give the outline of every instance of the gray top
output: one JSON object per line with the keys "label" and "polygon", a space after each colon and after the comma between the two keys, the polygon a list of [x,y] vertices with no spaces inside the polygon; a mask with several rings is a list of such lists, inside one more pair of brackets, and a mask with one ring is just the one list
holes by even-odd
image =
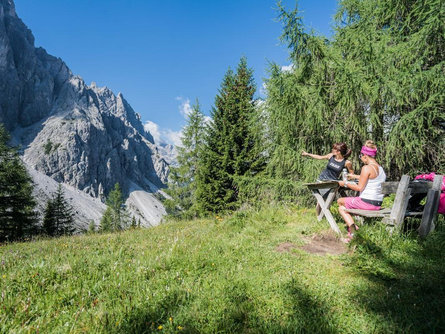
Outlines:
{"label": "gray top", "polygon": [[334,156],[332,156],[329,160],[328,164],[324,170],[321,173],[318,179],[321,180],[338,180],[342,170],[345,167],[346,159],[344,159],[340,162],[336,161]]}

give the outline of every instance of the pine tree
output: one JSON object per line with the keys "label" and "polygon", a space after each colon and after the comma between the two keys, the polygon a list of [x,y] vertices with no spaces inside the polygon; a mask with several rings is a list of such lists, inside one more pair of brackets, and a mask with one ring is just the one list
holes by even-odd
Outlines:
{"label": "pine tree", "polygon": [[125,207],[123,198],[122,193],[120,187],[118,183],[116,183],[114,189],[110,192],[106,201],[107,207],[106,211],[105,211],[100,223],[100,230],[105,232],[112,231],[117,231],[122,230],[126,228],[128,224],[128,214]]}
{"label": "pine tree", "polygon": [[88,229],[87,233],[92,234],[96,232],[96,228],[94,220],[91,220],[89,226],[88,225]]}
{"label": "pine tree", "polygon": [[229,69],[226,73],[218,94],[215,99],[215,106],[212,111],[212,120],[206,130],[205,143],[200,161],[200,167],[197,174],[197,206],[201,212],[217,212],[235,208],[237,204],[237,190],[235,177],[251,174],[255,156],[253,153],[254,141],[249,128],[253,116],[256,111],[253,98],[255,91],[255,87],[252,70],[248,68],[246,59],[242,57],[235,73]]}
{"label": "pine tree", "polygon": [[136,220],[134,216],[132,216],[130,227],[130,228],[134,229],[137,228],[137,224]]}
{"label": "pine tree", "polygon": [[51,236],[68,235],[74,233],[74,212],[73,207],[69,204],[65,198],[62,186],[60,183],[56,191],[53,195],[52,199],[48,200],[44,214],[43,227],[44,232],[48,235]]}
{"label": "pine tree", "polygon": [[229,115],[229,121],[232,126],[230,133],[228,145],[233,145],[234,176],[242,176],[246,175],[250,176],[254,174],[252,167],[257,157],[254,151],[254,139],[253,134],[250,129],[254,120],[258,110],[255,106],[254,96],[256,89],[253,77],[253,70],[247,67],[247,59],[243,57],[238,65],[235,79],[233,103],[231,107],[232,111]]}
{"label": "pine tree", "polygon": [[200,167],[197,172],[196,179],[196,205],[200,213],[216,212],[221,211],[227,208],[224,201],[227,197],[231,195],[230,190],[233,186],[229,175],[224,168],[223,160],[224,150],[224,133],[226,125],[223,118],[226,109],[223,105],[223,101],[229,96],[229,92],[234,82],[234,72],[229,68],[224,77],[219,93],[215,99],[215,103],[216,107],[212,108],[211,117],[211,121],[207,126],[205,130],[205,142],[201,156],[200,163]]}
{"label": "pine tree", "polygon": [[3,126],[0,123],[0,241],[13,241],[37,233],[37,216],[35,210],[35,201],[32,195],[33,186],[32,181],[21,161],[16,150],[8,146],[9,136]]}
{"label": "pine tree", "polygon": [[99,229],[99,231],[104,232],[110,232],[114,231],[113,224],[113,213],[111,208],[109,207],[107,207],[104,213],[100,222]]}
{"label": "pine tree", "polygon": [[52,199],[48,199],[45,209],[44,213],[43,224],[42,228],[43,232],[44,233],[49,236],[54,236],[56,233],[56,224],[55,220],[54,207]]}
{"label": "pine tree", "polygon": [[178,147],[178,154],[177,159],[178,163],[178,167],[172,167],[170,171],[168,194],[172,197],[173,207],[169,209],[175,212],[175,208],[179,208],[182,215],[187,215],[196,216],[195,206],[196,176],[201,155],[202,147],[204,139],[204,116],[200,110],[199,100],[192,106],[192,110],[188,117],[186,126],[184,127],[181,140],[182,146]]}

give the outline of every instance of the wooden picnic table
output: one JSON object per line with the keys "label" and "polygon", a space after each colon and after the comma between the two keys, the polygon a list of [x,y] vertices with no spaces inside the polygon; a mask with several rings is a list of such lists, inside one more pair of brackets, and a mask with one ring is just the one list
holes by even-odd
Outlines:
{"label": "wooden picnic table", "polygon": [[[374,217],[383,218],[383,222],[399,230],[400,230],[405,217],[418,217],[422,219],[419,230],[419,234],[424,237],[434,230],[436,224],[434,224],[437,214],[437,209],[439,204],[440,190],[443,175],[436,175],[434,182],[426,182],[410,181],[409,175],[403,175],[400,181],[396,182],[386,182],[382,184],[382,194],[389,194],[394,193],[396,194],[392,208],[385,208],[380,210],[374,211],[355,209],[347,209],[346,211],[354,215],[364,217]],[[322,182],[308,183],[304,184],[312,193],[316,199],[321,210],[317,217],[319,222],[325,216],[333,230],[340,234],[340,230],[329,209],[339,188],[338,181],[324,181]],[[426,194],[426,203],[422,212],[409,212],[407,209],[409,199],[412,195],[417,193]],[[331,189],[325,200],[319,190]]]}

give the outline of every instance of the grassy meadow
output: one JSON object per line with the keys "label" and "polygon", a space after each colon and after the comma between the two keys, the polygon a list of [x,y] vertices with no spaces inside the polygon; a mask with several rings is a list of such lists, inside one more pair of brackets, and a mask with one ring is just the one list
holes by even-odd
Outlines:
{"label": "grassy meadow", "polygon": [[443,259],[445,248],[445,235],[443,219],[436,232],[424,242],[409,234],[389,236],[380,224],[368,224],[362,227],[353,243],[341,255],[315,254],[300,248],[314,240],[313,236],[329,236],[327,221],[317,222],[314,210],[277,206],[239,211],[230,216],[188,221],[172,221],[150,229],[139,229],[113,234],[96,234],[0,245],[0,333],[310,333],[424,333],[445,331],[445,265]]}

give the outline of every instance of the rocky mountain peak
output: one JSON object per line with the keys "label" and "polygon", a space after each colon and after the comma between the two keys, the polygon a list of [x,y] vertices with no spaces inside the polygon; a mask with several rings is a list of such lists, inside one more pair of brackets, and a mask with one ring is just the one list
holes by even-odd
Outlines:
{"label": "rocky mountain peak", "polygon": [[17,15],[15,9],[15,5],[13,1],[11,0],[0,0],[0,5],[1,3],[0,10],[0,17],[4,16],[4,15],[12,17],[17,17]]}
{"label": "rocky mountain peak", "polygon": [[0,120],[12,134],[14,143],[22,147],[23,159],[28,166],[57,181],[80,190],[94,197],[102,198],[113,188],[115,183],[119,183],[125,194],[130,194],[132,189],[152,193],[162,188],[167,179],[169,166],[154,143],[152,135],[144,129],[140,115],[136,113],[120,92],[117,96],[108,87],[99,87],[94,83],[88,86],[81,77],[74,75],[61,59],[50,55],[42,48],[35,48],[33,34],[17,16],[13,0],[0,0]]}

